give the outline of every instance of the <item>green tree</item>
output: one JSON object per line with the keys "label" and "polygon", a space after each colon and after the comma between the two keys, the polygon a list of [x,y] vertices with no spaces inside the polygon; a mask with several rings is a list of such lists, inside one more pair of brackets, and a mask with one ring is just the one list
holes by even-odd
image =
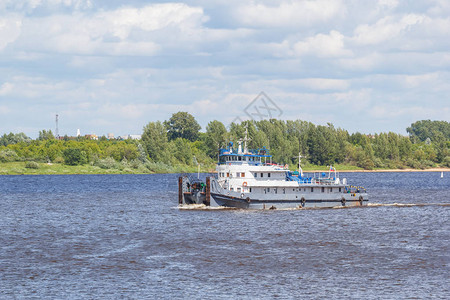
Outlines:
{"label": "green tree", "polygon": [[31,138],[30,138],[23,133],[16,133],[18,134],[9,133],[8,135],[4,134],[2,135],[4,136],[0,137],[0,146],[7,146],[11,144],[15,144],[25,142],[23,143],[27,143],[31,142]]}
{"label": "green tree", "polygon": [[81,165],[87,163],[87,156],[86,152],[78,148],[68,148],[63,151],[63,156],[65,164],[70,165]]}
{"label": "green tree", "polygon": [[41,130],[43,131],[39,131],[39,135],[38,140],[42,141],[44,140],[55,139],[55,138],[51,130],[45,131],[47,130]]}
{"label": "green tree", "polygon": [[406,129],[410,136],[411,140],[416,144],[417,140],[424,142],[429,137],[433,142],[433,140],[438,132],[442,133],[445,140],[450,140],[450,123],[445,121],[440,121],[422,120],[411,124],[411,126]]}
{"label": "green tree", "polygon": [[446,143],[444,135],[442,132],[433,132],[433,136],[434,136],[432,143],[436,151],[436,158],[437,162],[443,162],[448,153],[448,149]]}
{"label": "green tree", "polygon": [[167,130],[167,135],[170,140],[174,140],[178,138],[183,138],[188,140],[193,141],[197,140],[199,132],[201,127],[192,115],[186,112],[178,112],[173,114],[169,120],[164,122],[164,124]]}
{"label": "green tree", "polygon": [[191,165],[193,161],[193,158],[191,146],[191,142],[185,139],[181,138],[177,138],[176,140],[172,141],[171,141],[173,149],[174,149],[173,154],[174,152],[174,158],[180,163],[188,165]]}
{"label": "green tree", "polygon": [[226,146],[227,138],[227,131],[223,123],[219,121],[214,120],[214,121],[209,122],[206,128],[206,133],[205,142],[207,146],[208,150],[207,154],[211,157],[216,157],[219,148]]}
{"label": "green tree", "polygon": [[10,162],[14,161],[18,159],[18,155],[17,154],[14,150],[8,149],[2,149],[4,150],[0,150],[0,162]]}
{"label": "green tree", "polygon": [[169,162],[170,158],[168,147],[168,141],[167,134],[166,130],[164,126],[161,122],[157,121],[158,122],[151,122],[145,126],[142,136],[142,142],[151,160],[157,162]]}

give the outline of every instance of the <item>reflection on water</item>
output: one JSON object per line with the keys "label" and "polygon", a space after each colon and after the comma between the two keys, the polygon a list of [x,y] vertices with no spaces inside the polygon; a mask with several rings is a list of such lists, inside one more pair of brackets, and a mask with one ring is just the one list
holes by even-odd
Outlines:
{"label": "reflection on water", "polygon": [[0,286],[0,298],[48,298],[52,299],[121,298],[341,298],[450,298],[450,291],[448,283],[450,243],[449,206],[450,176],[426,173],[356,173],[340,174],[350,181],[366,187],[371,196],[368,207],[347,207],[336,209],[301,209],[253,211],[192,206],[179,209],[177,205],[177,175],[90,175],[68,176],[0,176]]}

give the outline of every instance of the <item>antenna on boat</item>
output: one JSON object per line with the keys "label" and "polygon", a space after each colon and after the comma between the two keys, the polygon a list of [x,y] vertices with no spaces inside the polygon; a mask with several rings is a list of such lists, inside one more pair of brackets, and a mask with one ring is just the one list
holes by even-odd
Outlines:
{"label": "antenna on boat", "polygon": [[244,142],[244,153],[248,153],[247,142],[248,141],[252,140],[248,138],[248,126],[247,122],[244,126],[245,128],[245,136],[243,140]]}
{"label": "antenna on boat", "polygon": [[300,152],[299,153],[298,160],[299,160],[298,164],[298,168],[300,173],[300,176],[303,177],[303,171],[301,167],[301,158],[305,156],[302,156]]}
{"label": "antenna on boat", "polygon": [[193,156],[194,165],[195,164],[197,164],[198,168],[198,178],[199,180],[200,166],[200,165],[197,160],[195,156]]}

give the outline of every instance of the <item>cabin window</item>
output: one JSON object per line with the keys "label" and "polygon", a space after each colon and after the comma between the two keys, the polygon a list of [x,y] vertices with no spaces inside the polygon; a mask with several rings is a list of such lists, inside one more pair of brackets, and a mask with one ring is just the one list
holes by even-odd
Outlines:
{"label": "cabin window", "polygon": [[237,191],[240,192],[241,190],[240,186],[239,188],[238,186]]}
{"label": "cabin window", "polygon": [[270,192],[270,188],[267,188],[267,192]]}
{"label": "cabin window", "polygon": [[325,190],[325,188],[323,186],[321,189],[322,194]]}
{"label": "cabin window", "polygon": [[257,178],[257,173],[254,173],[254,177]]}
{"label": "cabin window", "polygon": [[267,193],[267,191],[265,187],[264,189],[264,193]]}
{"label": "cabin window", "polygon": [[339,188],[339,192],[341,192],[341,188]]}
{"label": "cabin window", "polygon": [[315,188],[311,187],[311,192],[314,192],[314,189]]}
{"label": "cabin window", "polygon": [[245,173],[243,173],[245,172],[241,173],[241,177],[245,177]]}
{"label": "cabin window", "polygon": [[238,160],[241,161],[242,159],[241,155],[240,157],[239,155]]}
{"label": "cabin window", "polygon": [[277,188],[274,188],[274,193],[277,194]]}
{"label": "cabin window", "polygon": [[261,179],[263,177],[263,173],[261,173]]}
{"label": "cabin window", "polygon": [[236,173],[236,177],[240,177],[240,173]]}
{"label": "cabin window", "polygon": [[332,192],[332,188],[329,189],[330,193]]}
{"label": "cabin window", "polygon": [[251,193],[252,192],[252,188],[249,188],[249,192]]}
{"label": "cabin window", "polygon": [[268,173],[268,177],[271,177],[271,173]]}
{"label": "cabin window", "polygon": [[295,192],[295,189],[292,190]]}

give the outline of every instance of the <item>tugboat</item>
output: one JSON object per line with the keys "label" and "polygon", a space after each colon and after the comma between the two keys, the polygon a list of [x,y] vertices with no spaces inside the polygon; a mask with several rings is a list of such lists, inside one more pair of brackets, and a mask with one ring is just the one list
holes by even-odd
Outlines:
{"label": "tugboat", "polygon": [[346,178],[340,180],[339,174],[333,166],[329,166],[329,171],[305,176],[301,167],[301,157],[299,153],[299,160],[298,171],[291,172],[286,165],[280,165],[272,162],[272,157],[269,150],[264,147],[260,149],[252,150],[247,149],[247,131],[244,139],[238,142],[238,148],[234,150],[232,141],[227,148],[219,150],[219,160],[216,167],[217,174],[213,177],[207,177],[205,182],[196,179],[192,183],[188,176],[179,177],[179,204],[203,204],[214,207],[228,207],[246,209],[308,208],[318,208],[342,206],[362,206],[368,204],[368,194],[363,187],[348,185]]}

